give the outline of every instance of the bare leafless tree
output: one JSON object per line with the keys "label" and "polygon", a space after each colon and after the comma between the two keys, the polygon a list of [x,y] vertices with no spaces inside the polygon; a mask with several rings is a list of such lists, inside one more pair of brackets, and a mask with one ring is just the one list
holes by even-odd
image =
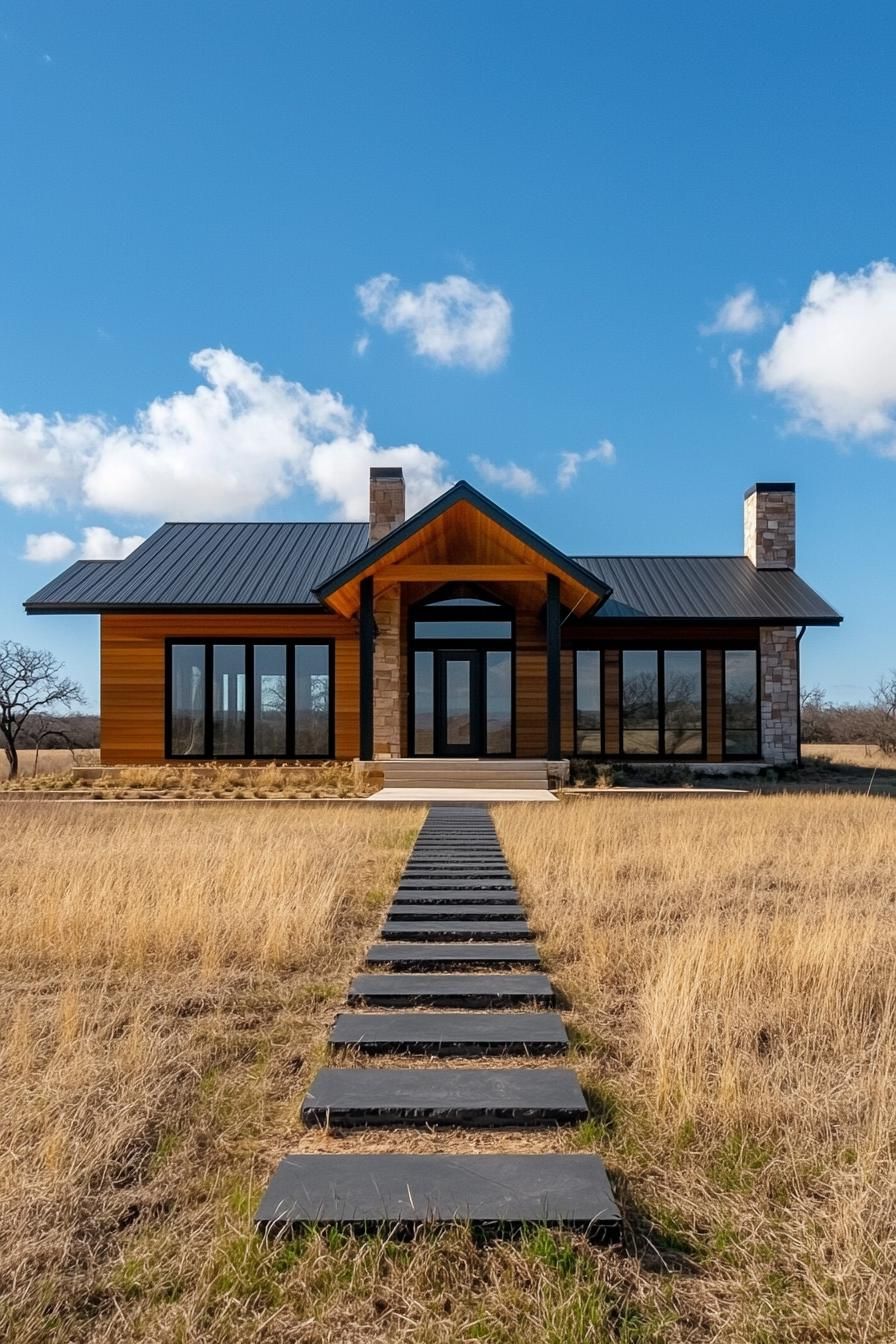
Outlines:
{"label": "bare leafless tree", "polygon": [[45,738],[49,735],[49,720],[54,713],[84,702],[84,694],[80,685],[64,675],[63,664],[49,651],[31,649],[13,641],[0,642],[0,736],[9,766],[9,779],[15,779],[18,774],[19,761],[17,743],[24,726],[35,716],[41,716],[48,721],[42,728],[41,736]]}
{"label": "bare leafless tree", "polygon": [[877,744],[884,753],[896,755],[896,668],[882,677],[871,693],[877,717]]}

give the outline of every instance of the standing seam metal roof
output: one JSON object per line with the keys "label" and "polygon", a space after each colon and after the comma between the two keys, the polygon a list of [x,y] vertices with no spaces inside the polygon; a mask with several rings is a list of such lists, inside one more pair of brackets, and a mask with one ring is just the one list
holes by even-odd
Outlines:
{"label": "standing seam metal roof", "polygon": [[[321,606],[314,590],[368,550],[368,524],[361,522],[261,523],[166,523],[123,561],[78,561],[26,601],[28,611],[94,611],[137,608],[312,608]],[[592,619],[691,620],[734,620],[773,623],[837,624],[841,617],[793,571],[756,569],[745,556],[578,556],[571,559],[613,590]]]}

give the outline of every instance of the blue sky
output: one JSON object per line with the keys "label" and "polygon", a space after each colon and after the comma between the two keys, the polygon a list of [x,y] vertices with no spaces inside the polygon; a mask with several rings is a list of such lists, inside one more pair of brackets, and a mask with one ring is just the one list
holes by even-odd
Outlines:
{"label": "blue sky", "polygon": [[418,499],[463,475],[570,553],[731,553],[741,550],[742,491],[757,478],[798,482],[798,569],[847,619],[841,630],[808,632],[803,675],[840,700],[858,696],[896,660],[896,270],[896,109],[892,79],[896,16],[885,6],[663,4],[383,3],[15,3],[0,15],[0,145],[4,206],[0,214],[0,635],[55,649],[96,700],[96,619],[23,616],[20,601],[80,554],[114,554],[167,517],[358,517],[368,463],[396,448]]}

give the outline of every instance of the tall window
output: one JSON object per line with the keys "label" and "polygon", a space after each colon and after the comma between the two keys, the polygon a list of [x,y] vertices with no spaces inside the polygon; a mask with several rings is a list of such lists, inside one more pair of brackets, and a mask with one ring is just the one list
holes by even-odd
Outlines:
{"label": "tall window", "polygon": [[658,655],[656,650],[625,650],[622,654],[622,749],[625,754],[659,755],[660,746],[660,715]]}
{"label": "tall window", "polygon": [[170,642],[168,678],[168,755],[177,758],[254,758],[327,757],[331,755],[331,669],[332,645],[328,642],[230,642],[196,641],[188,643]]}
{"label": "tall window", "polygon": [[490,754],[510,754],[512,747],[512,655],[510,650],[489,650],[486,654],[486,751]]}
{"label": "tall window", "polygon": [[246,755],[246,651],[243,645],[220,644],[213,647],[213,734],[212,755],[222,757],[240,757]]}
{"label": "tall window", "polygon": [[414,655],[414,752],[419,755],[431,755],[434,750],[434,653],[429,650],[417,650]]}
{"label": "tall window", "polygon": [[730,756],[759,756],[758,712],[758,658],[756,650],[725,650],[724,663],[725,755]]}
{"label": "tall window", "polygon": [[703,656],[700,650],[623,650],[622,656],[622,749],[624,754],[663,756],[701,756],[704,750],[703,713]]}
{"label": "tall window", "polygon": [[666,650],[664,656],[663,700],[664,704],[664,752],[668,755],[699,755],[703,753],[702,654],[695,650]]}
{"label": "tall window", "polygon": [[295,755],[300,756],[326,756],[329,751],[330,726],[330,651],[327,645],[298,645],[295,649]]}
{"label": "tall window", "polygon": [[206,752],[205,743],[205,646],[200,644],[179,644],[172,647],[169,694],[170,714],[170,754],[181,757],[204,756]]}
{"label": "tall window", "polygon": [[287,651],[285,645],[259,645],[254,646],[254,739],[253,754],[260,756],[285,756],[287,749]]}
{"label": "tall window", "polygon": [[579,649],[575,653],[575,750],[577,754],[599,754],[602,748],[601,735],[601,650]]}

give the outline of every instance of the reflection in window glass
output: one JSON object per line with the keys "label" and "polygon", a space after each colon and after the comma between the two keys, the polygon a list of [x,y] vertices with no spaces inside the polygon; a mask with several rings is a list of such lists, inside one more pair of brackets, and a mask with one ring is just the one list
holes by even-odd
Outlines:
{"label": "reflection in window glass", "polygon": [[471,663],[469,658],[449,658],[445,660],[444,670],[445,682],[445,739],[448,746],[466,747],[470,745],[472,740],[471,697]]}
{"label": "reflection in window glass", "polygon": [[415,624],[415,639],[447,639],[480,640],[484,639],[509,640],[511,636],[511,621],[481,620],[470,621],[456,620],[417,620]]}
{"label": "reflection in window glass", "polygon": [[176,756],[201,756],[205,754],[205,649],[203,645],[178,644],[171,647],[171,678],[170,697],[171,719],[171,755]]}
{"label": "reflection in window glass", "polygon": [[246,699],[245,646],[223,644],[213,646],[213,756],[244,756],[246,752]]}
{"label": "reflection in window glass", "polygon": [[667,650],[664,654],[664,750],[667,755],[701,755],[703,750],[702,701],[702,657],[699,651]]}
{"label": "reflection in window glass", "polygon": [[254,648],[254,735],[253,756],[284,756],[287,749],[287,657],[285,645],[256,644]]}
{"label": "reflection in window glass", "polygon": [[622,655],[622,721],[623,753],[659,755],[658,655],[655,650],[625,650]]}
{"label": "reflection in window glass", "polygon": [[434,656],[431,651],[416,651],[414,657],[414,750],[416,755],[432,755],[434,750],[433,721],[433,676]]}
{"label": "reflection in window glass", "polygon": [[757,656],[755,650],[726,650],[724,656],[725,704],[725,751],[727,755],[746,756],[759,756],[757,713]]}
{"label": "reflection in window glass", "polygon": [[510,650],[502,651],[487,651],[486,656],[486,753],[491,754],[510,754],[512,749],[512,662]]}
{"label": "reflection in window glass", "polygon": [[575,750],[577,754],[596,754],[601,752],[601,654],[599,650],[581,649],[576,651],[575,687],[576,691],[575,722]]}
{"label": "reflection in window glass", "polygon": [[295,650],[295,753],[297,757],[326,756],[330,755],[330,653],[328,645],[298,645]]}

